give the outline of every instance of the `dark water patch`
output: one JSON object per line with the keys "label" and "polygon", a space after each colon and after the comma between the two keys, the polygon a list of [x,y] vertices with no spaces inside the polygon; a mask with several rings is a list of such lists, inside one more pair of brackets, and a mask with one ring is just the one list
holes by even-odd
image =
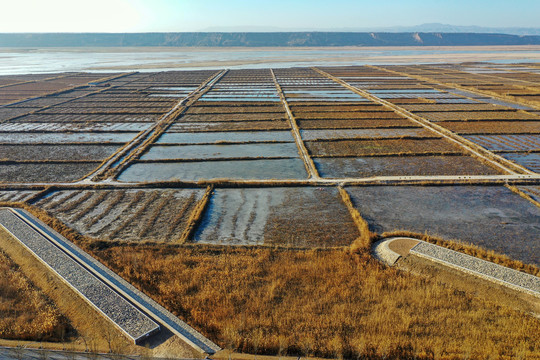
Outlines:
{"label": "dark water patch", "polygon": [[487,248],[507,255],[513,258],[529,263],[540,265],[540,209],[503,186],[377,186],[375,187],[353,187],[347,188],[360,212],[368,221],[372,230],[378,232],[398,230],[406,230],[440,236],[446,239],[457,239]]}
{"label": "dark water patch", "polygon": [[99,165],[99,161],[94,163],[59,163],[51,164],[18,164],[0,165],[0,182],[8,183],[11,182],[19,182],[23,183],[32,182],[43,182],[47,183],[54,182],[68,182],[77,180],[89,173]]}
{"label": "dark water patch", "polygon": [[0,158],[6,160],[13,160],[17,161],[22,160],[101,160],[106,158],[115,152],[120,147],[116,145],[86,144],[82,145],[37,145],[0,145]]}
{"label": "dark water patch", "polygon": [[148,152],[141,157],[142,160],[179,159],[206,159],[237,158],[248,157],[252,158],[265,157],[298,157],[298,151],[295,143],[261,143],[257,144],[236,144],[214,145],[191,145],[169,146],[152,146]]}
{"label": "dark water patch", "polygon": [[253,142],[276,141],[282,141],[295,142],[290,131],[262,131],[256,132],[246,131],[244,132],[215,132],[193,133],[165,133],[155,142],[158,144],[168,143],[169,144],[178,143],[189,144],[221,142],[227,141],[230,142]]}
{"label": "dark water patch", "polygon": [[535,172],[540,173],[540,153],[501,153],[497,154],[500,155],[507,159],[508,159],[526,168]]}
{"label": "dark water patch", "polygon": [[230,179],[305,179],[307,176],[303,161],[299,159],[273,159],[269,160],[242,160],[220,161],[189,162],[167,163],[135,163],[125,170],[118,178],[121,181],[132,182],[155,181],[181,180],[190,181],[217,179],[225,178]]}
{"label": "dark water patch", "polygon": [[235,245],[259,245],[263,244],[286,245],[297,247],[311,247],[344,246],[349,245],[359,234],[346,208],[343,204],[336,188],[261,188],[259,189],[216,189],[210,200],[202,221],[194,236],[194,241],[200,243]]}
{"label": "dark water patch", "polygon": [[18,144],[27,143],[31,144],[48,143],[56,143],[60,144],[65,143],[117,143],[122,144],[130,141],[139,133],[104,133],[106,132],[88,133],[79,132],[73,133],[63,133],[59,132],[47,133],[0,133],[0,143],[11,143]]}

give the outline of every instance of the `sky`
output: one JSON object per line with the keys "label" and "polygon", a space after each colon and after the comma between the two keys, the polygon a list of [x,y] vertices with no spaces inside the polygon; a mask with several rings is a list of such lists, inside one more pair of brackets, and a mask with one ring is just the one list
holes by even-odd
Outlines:
{"label": "sky", "polygon": [[214,28],[247,27],[275,28],[285,30],[319,30],[349,28],[372,28],[392,26],[408,26],[426,23],[440,23],[456,25],[473,25],[491,27],[540,27],[540,0],[319,0],[0,0],[0,32],[177,32],[202,31]]}

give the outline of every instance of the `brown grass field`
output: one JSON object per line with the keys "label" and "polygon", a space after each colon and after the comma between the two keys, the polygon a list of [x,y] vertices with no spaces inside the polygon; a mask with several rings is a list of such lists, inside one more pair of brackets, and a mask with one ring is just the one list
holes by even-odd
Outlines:
{"label": "brown grass field", "polygon": [[30,281],[20,270],[16,264],[9,258],[7,254],[0,250],[0,338],[7,339],[12,339],[46,341],[62,341],[65,335],[69,330],[69,324],[53,303],[36,287]]}
{"label": "brown grass field", "polygon": [[501,133],[505,134],[514,133],[540,133],[540,121],[454,121],[447,121],[445,122],[439,122],[438,125],[442,126],[452,131],[462,134],[474,133],[477,134],[494,134]]}
{"label": "brown grass field", "polygon": [[409,154],[432,153],[463,153],[460,148],[443,139],[378,139],[370,140],[340,140],[332,141],[306,142],[306,146],[312,156],[364,156],[376,154],[389,154],[404,153]]}
{"label": "brown grass field", "polygon": [[[367,234],[348,247],[325,249],[291,249],[275,247],[232,247],[113,242],[103,242],[83,237],[43,211],[22,204],[55,229],[80,245],[113,270],[226,349],[238,352],[303,356],[392,359],[412,358],[423,359],[486,358],[539,358],[540,321],[526,313],[518,311],[490,296],[477,297],[431,277],[417,275],[382,265],[369,255],[368,247],[377,234]],[[467,252],[473,251],[478,256],[535,274],[538,269],[468,245],[454,245]],[[360,229],[362,225],[360,214],[353,214]],[[442,242],[446,246],[454,246],[449,242]]]}
{"label": "brown grass field", "polygon": [[298,124],[301,129],[331,129],[354,128],[388,128],[411,127],[421,127],[406,119],[395,119],[390,120],[380,119],[328,119],[326,120],[298,120]]}
{"label": "brown grass field", "polygon": [[492,301],[476,298],[432,279],[418,276],[381,265],[364,250],[351,251],[347,248],[328,250],[290,250],[267,248],[139,245],[94,243],[91,248],[98,258],[140,289],[151,295],[170,310],[225,348],[240,352],[328,357],[359,358],[363,356],[387,358],[480,358],[488,353],[498,358],[520,357],[533,359],[538,353],[540,320]]}

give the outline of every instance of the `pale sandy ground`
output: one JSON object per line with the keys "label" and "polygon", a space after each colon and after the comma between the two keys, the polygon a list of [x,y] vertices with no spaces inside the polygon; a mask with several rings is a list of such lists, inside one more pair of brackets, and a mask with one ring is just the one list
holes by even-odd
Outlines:
{"label": "pale sandy ground", "polygon": [[[217,58],[220,51],[230,51],[239,50],[245,52],[268,51],[275,51],[277,55],[258,59],[241,59],[234,61],[201,61],[193,60],[189,62],[161,61],[143,65],[148,69],[208,67],[222,68],[226,67],[252,65],[262,65],[266,63],[284,64],[289,63],[315,64],[334,63],[348,64],[375,63],[383,64],[423,63],[450,63],[473,62],[486,62],[496,60],[515,60],[519,62],[524,56],[524,52],[528,52],[526,57],[540,61],[540,46],[488,46],[484,47],[369,47],[303,48],[176,48],[172,51],[185,52],[199,51],[204,52],[215,52]],[[431,54],[363,56],[358,54],[359,51],[373,52],[390,51],[445,51],[440,54]],[[140,64],[131,66],[98,66],[89,70],[132,70],[140,68]],[[170,48],[151,48],[148,52],[171,51]],[[295,53],[304,52],[299,56],[282,56],[294,51]],[[474,53],[451,53],[454,51],[474,51]],[[330,54],[332,50],[336,50],[336,54]],[[322,55],[319,51],[323,51]]]}
{"label": "pale sandy ground", "polygon": [[[83,53],[93,53],[97,56],[118,54],[119,58],[125,57],[126,63],[119,62],[99,61],[89,64],[82,70],[97,71],[156,70],[173,69],[216,68],[235,68],[248,67],[252,68],[325,65],[386,64],[434,63],[484,62],[491,61],[519,62],[526,59],[540,63],[540,46],[469,46],[447,47],[257,47],[251,48],[239,47],[153,47],[91,48],[0,48],[0,58],[11,53],[26,54],[30,53],[45,55],[59,52],[76,56]],[[131,61],[129,54],[144,55],[144,63]],[[408,52],[405,54],[393,54],[388,51]],[[230,56],[237,51],[239,56]],[[430,53],[434,51],[441,52],[436,54]],[[407,54],[412,51],[416,53]],[[260,52],[261,56],[256,55]]]}

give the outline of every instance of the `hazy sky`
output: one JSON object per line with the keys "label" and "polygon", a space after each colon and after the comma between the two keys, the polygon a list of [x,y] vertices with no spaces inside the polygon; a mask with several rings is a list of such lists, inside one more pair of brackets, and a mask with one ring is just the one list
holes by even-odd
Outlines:
{"label": "hazy sky", "polygon": [[319,0],[1,0],[0,32],[167,32],[198,31],[213,27],[254,26],[288,29],[326,29],[376,27],[403,25],[415,25],[435,22],[456,25],[473,25],[497,27],[540,27],[540,0]]}

